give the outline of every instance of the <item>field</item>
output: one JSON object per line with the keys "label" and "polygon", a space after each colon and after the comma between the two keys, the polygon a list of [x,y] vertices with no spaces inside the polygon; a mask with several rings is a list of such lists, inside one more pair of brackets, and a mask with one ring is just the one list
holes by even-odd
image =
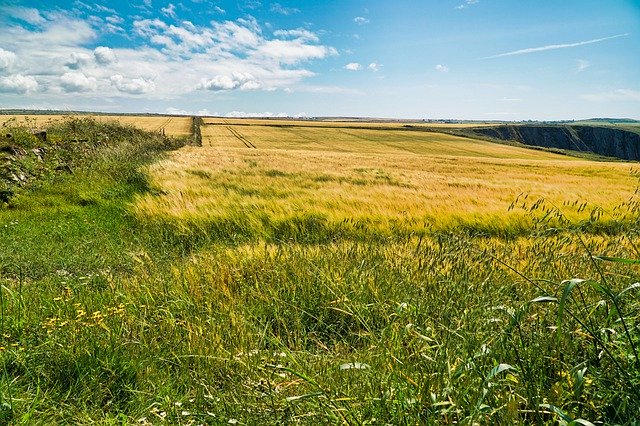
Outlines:
{"label": "field", "polygon": [[[136,212],[149,217],[171,217],[175,219],[232,222],[249,222],[256,225],[289,220],[294,217],[312,216],[334,225],[354,220],[368,223],[369,231],[390,232],[390,227],[406,232],[432,230],[444,231],[464,226],[496,232],[519,232],[532,226],[522,209],[509,211],[509,207],[521,193],[535,200],[543,198],[557,206],[588,202],[608,210],[628,200],[635,188],[636,179],[629,164],[581,161],[575,158],[529,149],[496,144],[438,133],[367,129],[281,127],[258,125],[208,125],[203,127],[203,147],[184,149],[151,169],[153,181],[166,194],[161,197],[149,196],[137,202]],[[581,216],[567,206],[564,213],[573,219],[588,216],[587,209]]]}
{"label": "field", "polygon": [[85,115],[0,115],[0,126],[7,125],[10,120],[12,125],[17,124],[40,129],[48,127],[56,123],[67,120],[72,117],[90,118],[100,122],[105,122],[118,123],[124,126],[133,126],[151,132],[160,132],[164,131],[167,136],[178,137],[183,137],[191,135],[192,131],[192,118],[184,116],[146,116],[124,115],[120,116],[116,115],[94,115],[88,114]]}
{"label": "field", "polygon": [[[19,424],[403,424],[634,424],[640,405],[640,305],[638,297],[638,169],[635,163],[587,161],[569,156],[389,125],[275,121],[207,119],[202,127],[202,146],[184,146],[159,134],[121,128],[104,122],[53,123],[48,132],[54,140],[69,140],[71,132],[109,136],[88,146],[67,145],[68,156],[46,145],[41,161],[22,159],[25,170],[45,170],[0,206],[0,352],[0,423]],[[38,142],[28,138],[28,155]]]}

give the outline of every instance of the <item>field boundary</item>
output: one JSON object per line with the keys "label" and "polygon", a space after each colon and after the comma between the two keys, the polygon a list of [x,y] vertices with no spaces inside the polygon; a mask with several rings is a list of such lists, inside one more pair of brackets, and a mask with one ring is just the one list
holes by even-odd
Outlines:
{"label": "field boundary", "polygon": [[197,146],[202,146],[202,137],[201,126],[205,124],[204,123],[202,118],[198,116],[193,116],[192,119],[192,133],[194,140],[194,144]]}

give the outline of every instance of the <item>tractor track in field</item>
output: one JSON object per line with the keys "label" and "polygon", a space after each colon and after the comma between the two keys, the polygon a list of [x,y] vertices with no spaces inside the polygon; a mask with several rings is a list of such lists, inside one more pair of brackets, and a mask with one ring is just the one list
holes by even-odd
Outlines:
{"label": "tractor track in field", "polygon": [[155,132],[159,132],[163,131],[166,127],[172,120],[174,118],[170,117],[165,121],[160,125],[160,126],[155,129]]}
{"label": "tractor track in field", "polygon": [[253,143],[230,126],[226,126],[227,129],[248,148],[251,148],[256,149],[256,147]]}

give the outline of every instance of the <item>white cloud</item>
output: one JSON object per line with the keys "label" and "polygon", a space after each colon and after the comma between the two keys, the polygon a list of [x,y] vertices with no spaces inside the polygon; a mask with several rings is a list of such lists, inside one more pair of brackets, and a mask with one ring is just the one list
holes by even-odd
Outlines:
{"label": "white cloud", "polygon": [[640,102],[640,90],[624,89],[617,89],[608,92],[604,92],[592,94],[584,94],[580,96],[582,99],[593,102],[623,101]]}
{"label": "white cloud", "polygon": [[13,67],[17,59],[17,55],[13,52],[0,48],[0,71],[4,70],[8,70]]}
{"label": "white cloud", "polygon": [[91,61],[91,56],[85,53],[81,53],[71,52],[69,59],[65,64],[69,69],[77,70],[81,68],[87,64]]}
{"label": "white cloud", "polygon": [[218,6],[216,6],[213,8],[214,12],[215,12],[222,15],[226,14],[226,11],[220,7]]}
{"label": "white cloud", "polygon": [[0,92],[22,94],[33,92],[38,89],[38,83],[34,78],[30,76],[26,76],[19,74],[18,74],[8,76],[4,77],[0,77]]}
{"label": "white cloud", "polygon": [[[38,98],[58,103],[64,93],[91,93],[111,102],[112,98],[145,95],[147,99],[174,99],[199,89],[220,90],[273,90],[296,87],[302,80],[315,75],[305,64],[339,54],[334,48],[322,44],[317,34],[304,28],[285,28],[266,33],[263,28],[254,18],[214,21],[202,26],[186,21],[170,23],[164,20],[134,18],[131,23],[125,23],[127,33],[133,33],[143,41],[134,47],[112,48],[105,44],[94,49],[85,47],[95,44],[99,33],[105,32],[106,18],[92,19],[81,19],[70,13],[58,11],[45,13],[46,22],[36,28],[19,23],[8,24],[0,34],[0,66],[8,69],[0,72],[30,76],[27,81],[37,83]],[[6,81],[3,87],[13,89],[14,84]],[[34,91],[32,84],[28,90]]]}
{"label": "white cloud", "polygon": [[360,64],[356,62],[351,62],[353,63],[349,63],[344,66],[344,69],[351,71],[357,71],[361,70],[362,67],[361,64]]}
{"label": "white cloud", "polygon": [[29,24],[34,25],[40,25],[46,22],[45,18],[41,15],[38,9],[32,8],[19,7],[15,6],[16,7],[5,7],[0,9],[8,15],[21,20]]}
{"label": "white cloud", "polygon": [[487,57],[482,59],[490,59],[502,57],[509,56],[519,55],[551,50],[562,49],[582,46],[597,43],[622,37],[626,37],[630,34],[627,33],[612,36],[573,43],[563,44],[556,44],[518,50],[499,54]]}
{"label": "white cloud", "polygon": [[170,3],[167,7],[161,9],[162,14],[168,17],[175,19],[177,19],[177,16],[175,12],[175,5]]}
{"label": "white cloud", "polygon": [[174,115],[191,115],[191,113],[183,109],[181,109],[173,107],[169,107],[165,110],[167,114]]}
{"label": "white cloud", "polygon": [[434,68],[436,71],[443,72],[445,73],[449,71],[449,68],[447,66],[440,64],[439,64],[434,67]]}
{"label": "white cloud", "polygon": [[117,15],[113,15],[105,18],[106,21],[112,24],[117,25],[124,23],[124,19]]}
{"label": "white cloud", "polygon": [[240,5],[238,6],[242,9],[249,9],[253,10],[258,9],[262,7],[262,5],[261,1],[257,0],[244,0],[244,2]]}
{"label": "white cloud", "polygon": [[295,38],[303,40],[315,42],[319,42],[318,36],[314,33],[305,29],[299,28],[298,29],[288,30],[277,30],[273,32],[274,36],[281,38]]}
{"label": "white cloud", "polygon": [[362,25],[367,24],[371,21],[368,19],[360,16],[353,18],[353,22],[354,22],[359,25]]}
{"label": "white cloud", "polygon": [[74,3],[75,6],[79,6],[84,8],[92,12],[101,13],[109,13],[114,14],[117,12],[113,9],[102,5],[97,4],[93,4],[93,5],[85,3],[79,0],[76,0]]}
{"label": "white cloud", "polygon": [[76,72],[68,72],[61,76],[60,81],[60,85],[65,92],[73,93],[74,92],[84,92],[93,91],[97,88],[97,83],[96,78],[92,77],[87,77],[84,73]]}
{"label": "white cloud", "polygon": [[479,3],[479,0],[466,0],[464,3],[457,6],[456,9],[460,9],[459,10],[467,8],[469,6]]}
{"label": "white cloud", "polygon": [[113,50],[108,47],[100,46],[94,49],[94,56],[97,63],[101,65],[107,65],[116,62],[117,58]]}
{"label": "white cloud", "polygon": [[582,59],[578,59],[577,62],[577,68],[578,72],[581,72],[585,70],[591,66],[590,62],[586,60]]}
{"label": "white cloud", "polygon": [[198,87],[202,89],[217,91],[233,90],[237,89],[244,90],[255,90],[262,87],[262,83],[259,81],[252,75],[248,73],[243,73],[235,72],[230,75],[219,75],[209,80],[204,79]]}
{"label": "white cloud", "polygon": [[287,16],[294,14],[296,14],[300,12],[300,10],[296,8],[291,8],[280,5],[282,4],[277,3],[273,3],[272,5],[271,3],[270,11],[276,13]]}
{"label": "white cloud", "polygon": [[110,80],[114,87],[121,92],[132,94],[141,94],[153,92],[155,89],[155,83],[151,80],[143,78],[136,78],[130,79],[126,78],[119,74],[117,74],[110,77]]}
{"label": "white cloud", "polygon": [[286,113],[257,112],[232,111],[224,115],[228,118],[286,118],[291,116]]}
{"label": "white cloud", "polygon": [[378,72],[382,66],[382,65],[379,64],[375,62],[368,64],[369,71],[370,70],[374,72]]}
{"label": "white cloud", "polygon": [[323,46],[313,45],[307,44],[304,39],[296,39],[294,40],[272,40],[266,41],[260,46],[256,50],[253,56],[256,58],[262,58],[268,60],[275,60],[283,64],[292,65],[304,61],[315,59],[321,59],[338,53],[334,49]]}

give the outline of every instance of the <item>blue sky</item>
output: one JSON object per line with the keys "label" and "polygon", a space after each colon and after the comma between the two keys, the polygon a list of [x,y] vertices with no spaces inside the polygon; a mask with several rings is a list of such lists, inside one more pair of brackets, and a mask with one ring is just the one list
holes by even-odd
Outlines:
{"label": "blue sky", "polygon": [[640,119],[640,1],[602,0],[525,1],[491,0],[306,1],[218,0],[42,1],[0,0],[0,108],[58,109],[115,112],[146,112],[244,116],[361,116],[399,118],[452,118],[486,120],[545,120],[599,117],[626,117]]}

